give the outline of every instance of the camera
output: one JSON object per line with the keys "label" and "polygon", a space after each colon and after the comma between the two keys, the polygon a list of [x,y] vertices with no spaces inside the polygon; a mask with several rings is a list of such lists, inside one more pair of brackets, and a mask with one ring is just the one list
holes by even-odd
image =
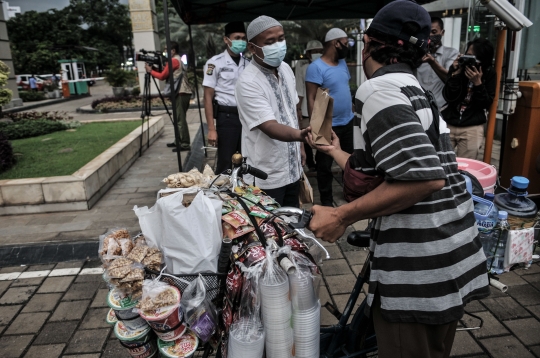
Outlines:
{"label": "camera", "polygon": [[463,55],[458,59],[458,63],[461,68],[477,66],[478,63],[476,57],[471,55]]}
{"label": "camera", "polygon": [[163,71],[163,57],[160,52],[154,51],[147,51],[143,49],[141,49],[135,56],[135,61],[138,61],[145,62],[151,66],[157,66],[159,72]]}
{"label": "camera", "polygon": [[507,0],[480,0],[481,3],[492,13],[501,19],[506,25],[509,29],[515,31],[519,31],[525,27],[530,27],[533,23],[526,17]]}

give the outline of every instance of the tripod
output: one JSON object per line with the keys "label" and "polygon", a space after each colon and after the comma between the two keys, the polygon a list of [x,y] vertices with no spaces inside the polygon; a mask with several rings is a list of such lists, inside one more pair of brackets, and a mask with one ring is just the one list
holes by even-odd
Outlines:
{"label": "tripod", "polygon": [[[155,78],[150,75],[147,71],[145,74],[145,78],[142,97],[141,114],[141,132],[140,143],[139,156],[142,156],[143,141],[144,125],[145,119],[147,123],[147,130],[148,134],[147,139],[147,148],[149,148],[149,141],[150,137],[149,128],[149,118],[151,115],[152,104],[151,103],[152,100],[150,88],[150,78],[152,78],[157,89],[160,98],[172,124],[175,126],[175,123],[163,96],[160,90]],[[175,138],[175,142],[179,142],[179,138]],[[175,134],[175,137],[179,136]]]}

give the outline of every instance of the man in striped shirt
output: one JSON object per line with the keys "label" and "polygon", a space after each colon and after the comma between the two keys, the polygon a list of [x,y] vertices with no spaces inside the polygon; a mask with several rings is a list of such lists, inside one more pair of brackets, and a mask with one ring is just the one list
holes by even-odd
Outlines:
{"label": "man in striped shirt", "polygon": [[376,332],[380,358],[393,357],[449,357],[458,320],[462,317],[465,305],[470,301],[488,296],[489,290],[485,259],[476,227],[471,197],[466,191],[464,180],[458,172],[456,158],[449,140],[449,132],[436,107],[431,105],[413,73],[426,52],[431,22],[429,14],[420,6],[410,0],[397,0],[384,7],[375,17],[364,38],[363,64],[368,80],[359,89],[356,96],[355,150],[352,156],[340,150],[339,139],[334,135],[331,146],[316,148],[330,154],[343,169],[346,164],[369,175],[382,175],[386,180],[371,192],[346,205],[336,208],[313,206],[314,215],[310,227],[317,237],[333,243],[343,234],[347,226],[359,220],[376,217],[371,244],[372,257],[368,296]]}

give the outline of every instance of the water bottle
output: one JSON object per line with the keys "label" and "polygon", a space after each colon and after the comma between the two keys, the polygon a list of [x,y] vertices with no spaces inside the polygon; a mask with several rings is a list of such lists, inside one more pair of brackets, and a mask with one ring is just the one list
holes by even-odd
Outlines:
{"label": "water bottle", "polygon": [[477,223],[478,230],[482,234],[490,234],[496,226],[498,220],[497,213],[497,207],[493,203],[488,200],[472,195],[474,203],[474,213]]}
{"label": "water bottle", "polygon": [[501,210],[507,211],[509,215],[518,218],[534,218],[538,211],[536,204],[526,196],[528,195],[527,190],[530,181],[527,178],[519,176],[514,176],[511,180],[511,185],[506,194],[504,193],[495,195],[494,202]]}
{"label": "water bottle", "polygon": [[508,213],[505,211],[498,211],[498,218],[499,220],[497,225],[499,234],[497,240],[493,249],[494,252],[493,259],[489,266],[491,272],[498,274],[504,273],[504,260],[506,248],[508,237],[509,225],[507,220],[508,218]]}

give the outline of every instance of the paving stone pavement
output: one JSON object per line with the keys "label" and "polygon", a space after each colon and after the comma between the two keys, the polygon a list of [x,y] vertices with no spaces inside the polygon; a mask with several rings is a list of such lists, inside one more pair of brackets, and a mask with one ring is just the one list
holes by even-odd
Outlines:
{"label": "paving stone pavement", "polygon": [[[55,357],[104,358],[129,357],[126,350],[120,346],[111,329],[104,321],[104,315],[107,311],[106,296],[108,289],[94,269],[100,264],[95,261],[9,267],[0,268],[0,358],[35,357],[44,358]],[[164,133],[112,188],[91,211],[18,216],[0,218],[0,244],[35,242],[46,240],[93,240],[113,226],[126,225],[133,231],[140,230],[132,211],[133,205],[152,205],[155,201],[155,192],[162,187],[160,179],[176,170],[175,156],[163,144],[172,141],[172,126],[167,123]],[[451,357],[540,357],[540,263],[536,262],[528,270],[520,269],[500,276],[501,281],[509,286],[507,293],[492,290],[492,295],[484,300],[472,302],[466,309],[484,319],[484,326],[479,330],[457,332]],[[368,252],[347,244],[345,237],[350,231],[363,229],[367,222],[358,222],[351,226],[342,238],[333,244],[323,243],[332,257],[322,265],[322,283],[319,292],[322,305],[329,302],[340,310],[344,309],[352,286],[363,265]],[[190,110],[187,117],[193,137],[198,127],[198,112]],[[338,172],[334,186],[335,206],[343,203]],[[323,308],[321,314],[321,325],[335,324],[338,320]],[[479,321],[466,314],[460,322],[461,327],[474,327]],[[4,227],[29,229],[24,235],[5,235]],[[40,228],[53,222],[57,225],[57,232],[41,233]],[[316,203],[319,199],[316,181],[311,177]],[[365,290],[360,296],[361,301],[365,296]]]}

